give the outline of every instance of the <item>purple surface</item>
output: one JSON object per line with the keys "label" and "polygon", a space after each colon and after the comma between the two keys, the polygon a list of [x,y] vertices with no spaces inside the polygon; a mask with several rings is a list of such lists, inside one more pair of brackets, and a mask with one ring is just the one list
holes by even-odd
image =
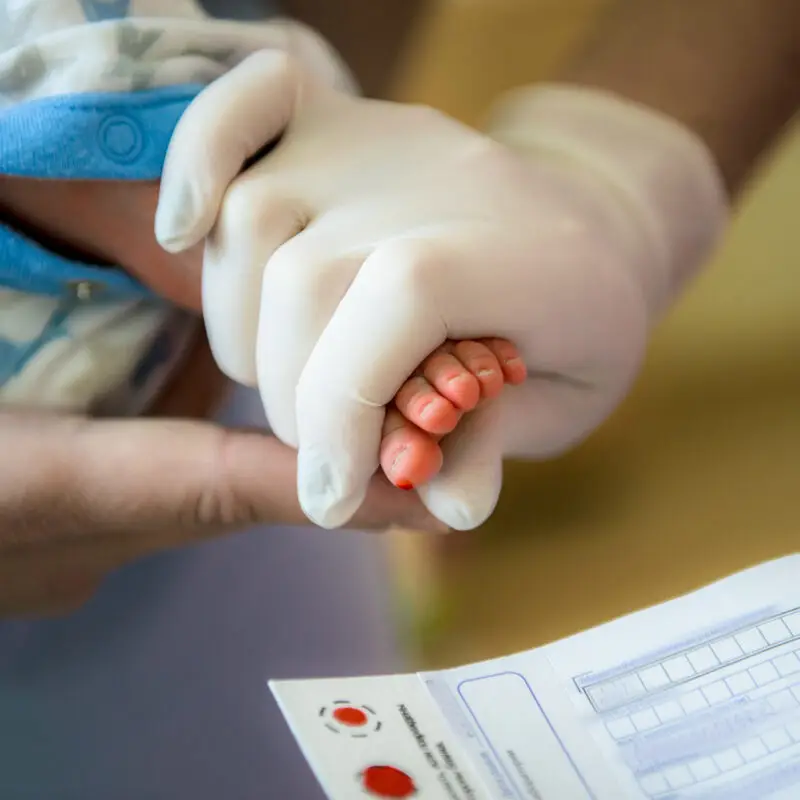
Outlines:
{"label": "purple surface", "polygon": [[[277,528],[257,530],[139,563],[112,577],[90,605],[70,618],[32,623],[15,621],[0,624],[0,797],[12,800],[284,800],[317,800],[322,797],[265,686],[268,678],[385,672],[398,669],[384,542],[378,537],[354,533]],[[224,417],[240,424],[258,424],[264,419],[256,395],[238,392]]]}

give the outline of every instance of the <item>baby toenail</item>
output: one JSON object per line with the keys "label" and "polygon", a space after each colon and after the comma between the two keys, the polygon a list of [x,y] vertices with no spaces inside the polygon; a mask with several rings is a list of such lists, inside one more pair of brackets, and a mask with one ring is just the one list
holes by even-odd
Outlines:
{"label": "baby toenail", "polygon": [[435,401],[432,399],[422,405],[419,410],[419,414],[421,418],[426,419],[432,415],[435,410]]}
{"label": "baby toenail", "polygon": [[402,447],[394,456],[389,471],[394,475],[402,465],[406,459],[407,447]]}

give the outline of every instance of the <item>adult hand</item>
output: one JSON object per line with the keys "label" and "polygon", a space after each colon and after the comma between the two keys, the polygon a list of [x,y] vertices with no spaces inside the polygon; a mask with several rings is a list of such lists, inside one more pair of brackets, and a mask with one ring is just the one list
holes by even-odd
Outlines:
{"label": "adult hand", "polygon": [[[86,600],[107,571],[138,557],[258,523],[302,524],[305,520],[296,497],[296,452],[262,431],[230,431],[201,420],[218,405],[229,383],[219,372],[202,337],[182,372],[171,383],[154,412],[159,418],[127,420],[97,420],[15,409],[0,410],[0,446],[8,456],[0,464],[0,615],[69,609]],[[0,203],[49,238],[57,238],[69,246],[111,258],[147,279],[153,273],[189,308],[198,295],[199,260],[190,253],[177,260],[158,249],[152,232],[158,186],[145,184],[124,187],[110,183],[74,184],[0,179]],[[353,525],[380,530],[392,525],[439,529],[416,498],[377,479]]]}
{"label": "adult hand", "polygon": [[[0,411],[0,446],[13,456],[0,463],[0,615],[65,611],[84,603],[107,572],[137,558],[257,524],[302,524],[306,521],[296,495],[296,452],[265,433],[225,430],[207,422],[184,419],[91,420],[41,413]],[[366,500],[353,522],[354,527],[382,530],[394,524],[414,529],[441,530],[415,497],[376,477]],[[167,395],[160,411],[185,416],[202,413],[201,399],[212,400],[221,382],[210,354],[201,341],[195,356]]]}
{"label": "adult hand", "polygon": [[[318,524],[333,527],[346,523],[363,501],[377,464],[384,408],[418,363],[445,340],[499,335],[519,345],[530,379],[467,420],[443,442],[444,469],[419,491],[429,510],[453,528],[475,527],[491,513],[498,495],[503,454],[548,457],[581,440],[617,406],[638,371],[650,325],[688,273],[706,256],[724,221],[726,198],[704,147],[677,124],[612,97],[575,89],[543,89],[528,93],[499,124],[498,143],[431,110],[344,96],[310,79],[298,65],[257,54],[209,88],[191,105],[175,132],[163,178],[157,225],[158,240],[173,253],[192,246],[209,234],[203,277],[205,317],[213,352],[226,374],[260,388],[273,431],[286,443],[299,446],[299,492],[304,511]],[[283,132],[278,148],[254,167],[238,176],[245,155]]]}

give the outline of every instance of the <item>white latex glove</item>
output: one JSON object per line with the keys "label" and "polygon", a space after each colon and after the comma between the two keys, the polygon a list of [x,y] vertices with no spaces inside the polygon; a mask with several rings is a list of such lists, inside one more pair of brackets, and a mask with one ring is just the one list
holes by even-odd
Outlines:
{"label": "white latex glove", "polygon": [[[177,131],[163,185],[158,234],[173,249],[191,246],[209,232],[227,186],[221,213],[207,245],[204,277],[205,317],[215,356],[231,378],[259,386],[273,430],[283,441],[299,447],[299,495],[306,514],[320,526],[343,526],[359,507],[376,468],[385,406],[421,361],[446,339],[504,336],[520,347],[531,376],[526,386],[507,390],[500,402],[465,417],[456,432],[445,439],[443,473],[418,491],[430,511],[453,528],[468,529],[483,522],[494,508],[500,488],[502,455],[550,456],[583,439],[617,406],[638,370],[651,324],[688,274],[704,260],[724,223],[727,200],[705,147],[676,124],[614,98],[577,89],[549,87],[523,93],[500,117],[497,130],[517,151],[429,109],[353,98],[311,83],[293,64],[264,58],[232,72],[189,109]],[[241,154],[289,125],[277,150],[231,183]],[[192,198],[178,226],[168,212],[180,199]]]}

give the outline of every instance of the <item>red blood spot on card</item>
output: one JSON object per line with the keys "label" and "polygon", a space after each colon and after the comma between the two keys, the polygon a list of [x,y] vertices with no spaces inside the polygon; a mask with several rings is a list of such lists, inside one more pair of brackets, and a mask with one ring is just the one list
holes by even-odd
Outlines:
{"label": "red blood spot on card", "polygon": [[394,767],[393,766],[372,766],[365,770],[362,777],[364,788],[370,793],[380,798],[387,798],[393,800],[404,800],[413,796],[417,791],[415,784],[411,777],[404,772]]}
{"label": "red blood spot on card", "polygon": [[340,724],[351,727],[359,727],[363,726],[368,722],[368,718],[365,712],[359,709],[351,707],[339,707],[334,710],[332,716]]}

